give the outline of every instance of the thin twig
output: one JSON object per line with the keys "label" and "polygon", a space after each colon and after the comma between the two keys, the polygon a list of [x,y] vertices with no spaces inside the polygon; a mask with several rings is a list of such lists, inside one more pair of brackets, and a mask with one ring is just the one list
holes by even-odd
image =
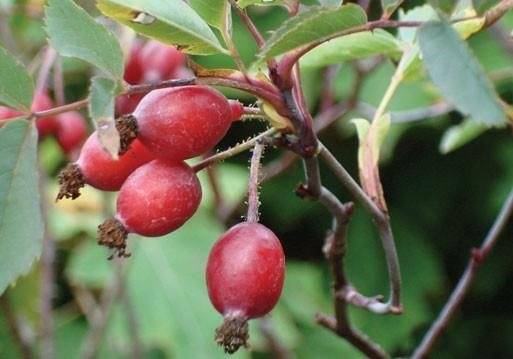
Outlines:
{"label": "thin twig", "polygon": [[474,249],[466,269],[446,304],[441,311],[438,317],[433,323],[420,344],[411,357],[413,359],[419,359],[426,358],[437,340],[445,329],[469,292],[472,284],[478,272],[480,266],[493,248],[507,224],[513,214],[513,189],[508,196],[494,223],[479,249]]}
{"label": "thin twig", "polygon": [[56,104],[59,106],[63,106],[65,103],[64,87],[63,76],[62,61],[60,57],[57,57],[54,64],[54,92],[56,100]]}
{"label": "thin twig", "polygon": [[[56,247],[54,239],[52,237],[46,224],[45,224],[43,236],[43,249],[41,259],[40,294],[39,306],[41,314],[40,328],[41,350],[41,359],[51,359],[55,357],[54,336],[55,328],[53,314],[53,302],[55,295],[55,267]],[[47,174],[39,163],[39,171],[40,175],[39,184],[39,190],[42,198],[45,198],[47,183]],[[43,201],[41,208],[42,215],[46,223],[48,218],[48,205],[46,201]]]}
{"label": "thin twig", "polygon": [[[300,158],[295,152],[288,151],[283,154],[283,156],[266,164],[261,171],[263,173],[262,183],[270,180],[280,175],[292,166]],[[335,105],[329,109],[323,112],[314,119],[314,127],[317,134],[319,134],[326,130],[332,124],[338,119],[342,117],[349,109],[346,103],[342,102]],[[227,223],[241,207],[243,201],[243,197],[239,201],[225,210],[221,219],[222,223]]]}
{"label": "thin twig", "polygon": [[252,107],[244,106],[244,114],[249,115],[261,116],[265,116],[265,115],[261,109],[257,107]]}
{"label": "thin twig", "polygon": [[384,215],[347,171],[338,161],[330,151],[321,143],[319,143],[320,150],[320,154],[328,166],[355,198],[371,215],[374,220],[378,222],[387,221]]}
{"label": "thin twig", "polygon": [[83,100],[82,100],[61,106],[56,107],[48,110],[36,112],[32,114],[35,118],[39,118],[44,117],[57,115],[62,113],[67,112],[78,110],[87,107],[88,103],[87,99]]}
{"label": "thin twig", "polygon": [[[265,44],[265,40],[251,19],[248,15],[245,9],[242,9],[235,0],[228,0],[231,6],[237,13],[254,39],[259,48],[262,48]],[[273,57],[267,61],[268,67],[271,73],[271,74],[275,72],[277,65],[276,61]]]}
{"label": "thin twig", "polygon": [[243,152],[253,147],[260,140],[268,136],[271,136],[277,132],[277,129],[271,128],[250,139],[250,140],[244,142],[226,150],[209,157],[195,164],[192,168],[195,172],[197,172],[209,166],[210,164],[224,160],[235,155]]}
{"label": "thin twig", "polygon": [[91,325],[93,321],[93,314],[98,304],[95,299],[93,293],[82,285],[72,286],[72,293],[75,300],[78,306],[88,321],[89,325]]}
{"label": "thin twig", "polygon": [[41,321],[41,358],[46,359],[51,359],[55,357],[54,352],[54,334],[53,305],[55,278],[54,268],[55,254],[55,244],[53,239],[45,229],[43,245],[44,246],[41,261],[42,270],[41,279],[41,294],[40,299]]}
{"label": "thin twig", "polygon": [[491,26],[496,22],[507,12],[513,8],[513,0],[502,0],[492,8],[488,9],[484,15],[485,21],[486,19],[483,29],[485,29]]}
{"label": "thin twig", "polygon": [[[283,96],[292,116],[291,120],[296,128],[299,139],[300,149],[299,153],[303,159],[304,169],[307,184],[298,187],[296,193],[303,198],[309,198],[317,200],[327,208],[334,217],[334,226],[332,235],[337,239],[333,240],[345,248],[346,227],[353,209],[353,204],[345,206],[328,190],[322,186],[317,155],[317,148],[320,144],[313,129],[311,116],[306,108],[300,84],[297,68],[292,77],[292,85],[297,97],[291,96],[291,91],[284,89]],[[376,344],[370,340],[350,324],[347,312],[347,303],[342,299],[335,297],[336,290],[334,286],[334,296],[335,314],[334,325],[330,329],[347,340],[363,353],[372,358],[388,358],[387,354]],[[337,276],[336,280],[344,285],[347,283],[343,269],[337,269]],[[317,317],[320,324],[326,323],[322,318],[327,319],[321,314]],[[344,253],[342,249],[337,263],[341,265]]]}
{"label": "thin twig", "polygon": [[100,299],[99,307],[96,308],[92,316],[92,321],[89,332],[82,345],[81,352],[81,358],[86,359],[94,358],[102,342],[104,331],[113,307],[123,290],[125,267],[123,264],[122,260],[116,259],[113,260],[115,268],[112,283],[104,290]]}
{"label": "thin twig", "polygon": [[137,85],[129,85],[125,94],[142,93],[149,92],[156,89],[189,85],[207,85],[227,87],[241,90],[263,99],[271,103],[278,111],[283,108],[281,95],[276,91],[274,92],[270,91],[271,86],[264,88],[242,81],[231,79],[216,77],[196,77],[185,79],[181,79],[167,80],[156,83]]}
{"label": "thin twig", "polygon": [[369,306],[368,309],[379,314],[389,313],[398,314],[402,313],[402,308],[400,298],[401,277],[397,253],[388,215],[382,212],[344,168],[325,146],[319,142],[320,154],[323,158],[328,166],[361,205],[369,212],[377,227],[384,248],[390,280],[390,298],[388,303],[375,303],[375,305]]}
{"label": "thin twig", "polygon": [[13,309],[7,294],[5,292],[0,298],[0,308],[2,311],[9,330],[18,348],[23,359],[28,359],[33,358],[32,349],[31,351],[32,344],[25,328],[23,324],[20,320],[16,315]]}
{"label": "thin twig", "polygon": [[48,47],[44,56],[44,59],[38,75],[36,86],[36,93],[39,93],[45,89],[47,85],[47,81],[49,76],[49,73],[57,56],[57,52],[52,48]]}
{"label": "thin twig", "polygon": [[[298,62],[301,57],[323,43],[336,38],[367,31],[372,31],[378,28],[390,28],[413,27],[419,27],[426,23],[423,21],[401,21],[397,20],[379,19],[381,20],[371,21],[365,24],[347,29],[342,31],[325,36],[315,40],[304,46],[297,49],[285,56],[283,58],[279,65],[281,69],[281,73],[284,74],[290,73],[292,66]],[[461,22],[478,18],[477,16],[472,16],[453,20],[452,23]],[[284,59],[286,63],[282,63]],[[513,0],[506,0],[509,1],[513,1]]]}
{"label": "thin twig", "polygon": [[307,106],[306,101],[302,87],[302,83],[299,63],[297,63],[293,70],[294,82],[293,80],[294,85],[293,90],[294,88],[294,94],[296,101],[298,107],[303,116],[304,125],[311,130],[313,127],[313,119],[309,111]]}
{"label": "thin twig", "polygon": [[261,157],[263,153],[264,148],[264,144],[257,141],[253,148],[253,152],[251,160],[249,181],[248,188],[248,207],[246,221],[250,223],[259,223],[259,193],[258,189],[259,185],[259,179],[261,163]]}
{"label": "thin twig", "polygon": [[225,27],[221,30],[221,32],[223,39],[227,46],[231,54],[231,56],[233,60],[238,68],[244,75],[245,76],[247,75],[247,71],[246,67],[243,62],[239,52],[232,39],[232,35],[230,30]]}
{"label": "thin twig", "polygon": [[131,345],[132,345],[131,356],[132,359],[138,359],[143,358],[143,349],[139,330],[140,324],[137,317],[137,313],[135,312],[135,308],[132,302],[128,290],[123,290],[121,294],[121,303],[124,308],[124,313],[126,314]]}
{"label": "thin twig", "polygon": [[[166,80],[158,83],[138,85],[129,85],[127,89],[123,94],[146,93],[156,89],[189,85],[207,85],[220,86],[239,89],[264,99],[270,103],[278,110],[283,111],[284,106],[281,97],[278,93],[274,93],[269,90],[270,87],[266,89],[240,81],[228,79],[212,77],[202,77],[200,78],[179,79],[173,80]],[[27,118],[33,117],[37,118],[57,115],[61,113],[78,110],[87,106],[89,102],[88,98],[75,102],[47,110],[30,113],[25,113],[19,116]],[[5,120],[0,120],[0,124],[9,120],[9,118]]]}
{"label": "thin twig", "polygon": [[369,358],[390,358],[377,344],[373,342],[350,324],[347,308],[347,303],[344,298],[337,294],[350,285],[348,282],[344,269],[344,259],[346,247],[347,226],[354,208],[352,202],[344,205],[328,190],[322,186],[320,195],[318,199],[330,212],[334,218],[334,224],[332,230],[327,236],[323,250],[330,263],[331,270],[333,278],[333,296],[335,317],[333,318],[321,313],[317,313],[317,322],[332,331],[339,336],[344,338]]}
{"label": "thin twig", "polygon": [[237,3],[235,0],[229,0],[229,2],[238,15],[244,23],[250,32],[260,49],[264,46],[265,42],[265,41],[263,37],[247,14],[246,10],[242,9]]}

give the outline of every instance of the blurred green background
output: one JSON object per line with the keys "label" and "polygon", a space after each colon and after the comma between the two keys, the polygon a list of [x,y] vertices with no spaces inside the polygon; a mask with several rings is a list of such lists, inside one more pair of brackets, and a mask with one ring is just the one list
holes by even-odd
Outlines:
{"label": "blurred green background", "polygon": [[[394,356],[407,356],[412,352],[448,297],[465,267],[472,247],[479,246],[513,183],[513,147],[511,129],[489,131],[449,154],[441,154],[439,147],[444,131],[463,120],[457,112],[447,115],[394,126],[384,149],[386,155],[380,169],[398,248],[404,286],[404,314],[400,316],[377,316],[358,309],[351,309],[351,317],[355,324]],[[124,300],[115,303],[102,340],[100,358],[126,358],[133,352],[133,335],[140,336],[144,358],[220,358],[225,356],[213,341],[214,331],[222,319],[209,303],[204,281],[204,269],[209,249],[225,228],[216,215],[214,195],[206,175],[202,174],[204,197],[199,212],[183,228],[163,238],[149,239],[132,236],[129,243],[133,256],[124,262]],[[317,311],[332,312],[329,269],[322,253],[323,239],[332,221],[328,213],[319,203],[302,201],[293,192],[303,178],[301,165],[297,162],[287,171],[261,186],[262,222],[274,231],[282,241],[288,259],[284,294],[265,324],[292,358],[359,358],[363,356],[342,340],[314,323],[314,316]],[[106,195],[89,188],[83,197],[72,203],[52,204],[57,188],[55,176],[67,161],[52,138],[41,143],[40,156],[48,175],[49,230],[57,244],[57,273],[55,306],[57,358],[77,358],[90,328],[86,313],[117,278],[114,274],[115,262],[105,260],[109,253],[95,244],[96,227],[111,210],[116,195]],[[513,295],[513,245],[511,224],[479,273],[472,291],[432,354],[432,358],[513,358],[513,307],[510,302]],[[358,205],[349,229],[349,244],[346,264],[350,279],[365,295],[388,294],[387,273],[380,241],[368,215]],[[16,53],[27,63],[45,44],[39,1],[18,1],[14,13],[3,12],[0,1],[1,22],[12,31]],[[513,103],[513,55],[504,49],[490,30],[473,37],[469,42],[488,74],[502,77],[496,83],[499,94],[508,103]],[[31,273],[6,292],[36,348],[40,317],[38,305],[40,267],[36,262]],[[243,216],[249,154],[245,152],[215,167],[225,206],[241,204],[226,224],[234,224]],[[357,177],[356,153],[358,144],[350,120],[362,114],[349,113],[338,121],[320,138],[353,176]],[[425,75],[418,79],[400,86],[391,104],[392,111],[424,108],[441,98]],[[393,73],[394,63],[385,60],[364,78],[358,100],[377,107]],[[67,102],[85,98],[92,70],[81,62],[63,59]],[[250,334],[251,350],[238,352],[233,358],[273,358],[270,339],[261,329],[260,321],[253,321]],[[282,8],[255,8],[249,13],[264,35],[276,27],[288,16]],[[265,123],[247,121],[234,125],[218,149],[226,148],[264,129]],[[304,85],[309,105],[315,115],[322,96],[322,71],[304,73]],[[337,100],[345,100],[355,84],[354,67],[344,62],[333,81]],[[241,22],[234,16],[235,41],[248,65],[257,49]],[[2,312],[0,318],[0,358],[20,357]],[[324,184],[345,202],[352,199],[328,168],[321,167]],[[194,59],[206,67],[234,67],[228,57],[213,56]],[[265,163],[281,158],[283,150],[266,151]],[[513,17],[510,13],[500,24],[511,30]],[[424,1],[406,1],[405,9],[420,5]],[[81,1],[83,7],[94,12],[93,2]],[[477,1],[479,10],[485,9],[490,2]],[[3,37],[1,44],[9,48],[9,39]],[[372,4],[371,18],[379,13]],[[239,97],[250,105],[252,98]]]}

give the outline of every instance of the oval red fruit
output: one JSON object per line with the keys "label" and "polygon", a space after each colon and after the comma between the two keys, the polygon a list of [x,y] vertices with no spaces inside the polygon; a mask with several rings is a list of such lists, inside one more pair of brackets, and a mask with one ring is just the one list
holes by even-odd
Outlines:
{"label": "oval red fruit", "polygon": [[111,157],[102,147],[97,137],[97,133],[93,132],[89,137],[83,146],[77,163],[81,171],[85,178],[85,182],[96,188],[107,191],[118,191],[129,175],[139,167],[155,158],[137,139],[132,143],[127,151],[116,160]]}
{"label": "oval red fruit", "polygon": [[224,136],[232,123],[232,114],[230,106],[226,98],[219,92],[209,87],[203,86],[185,86],[155,90],[144,97],[137,107],[133,114],[137,120],[138,128],[138,137],[156,156],[170,160],[182,160],[194,157],[202,154],[214,147]]}
{"label": "oval red fruit", "polygon": [[68,153],[81,145],[84,141],[87,135],[87,127],[84,118],[80,113],[74,111],[60,114],[55,117],[55,121],[57,125],[56,138],[58,143],[65,153]]}
{"label": "oval red fruit", "polygon": [[142,44],[138,41],[134,41],[128,58],[125,65],[124,75],[124,79],[127,83],[132,84],[137,84],[141,82],[143,78],[144,74],[144,70],[142,61],[141,56]]}
{"label": "oval red fruit", "polygon": [[182,226],[196,212],[201,200],[201,188],[200,183],[194,171],[185,162],[173,162],[157,159],[140,167],[129,176],[121,188],[117,201],[117,211],[116,218],[127,231],[150,237],[162,236]]}
{"label": "oval red fruit", "polygon": [[237,317],[248,319],[260,317],[271,311],[278,301],[283,287],[285,270],[285,259],[282,247],[279,240],[270,229],[260,224],[244,222],[236,225],[229,229],[214,245],[210,253],[206,270],[206,281],[210,300],[216,309],[226,317]]}
{"label": "oval red fruit", "polygon": [[169,79],[173,74],[173,72],[185,61],[185,54],[176,49],[174,46],[166,45],[155,40],[150,40],[145,44],[141,50],[140,56],[144,74],[144,80],[147,82],[152,82]]}

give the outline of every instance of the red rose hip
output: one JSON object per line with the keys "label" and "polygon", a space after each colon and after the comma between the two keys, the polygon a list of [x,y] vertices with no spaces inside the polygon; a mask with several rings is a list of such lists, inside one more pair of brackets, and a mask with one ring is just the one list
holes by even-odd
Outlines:
{"label": "red rose hip", "polygon": [[135,110],[133,114],[137,122],[138,137],[156,156],[170,160],[182,160],[194,157],[202,154],[214,147],[224,136],[232,123],[232,112],[230,104],[222,94],[212,88],[204,86],[185,86],[155,90],[144,97]]}
{"label": "red rose hip", "polygon": [[165,160],[157,159],[140,167],[129,176],[121,188],[117,201],[117,211],[114,219],[108,220],[99,226],[98,243],[118,250],[118,256],[127,256],[125,250],[127,233],[133,233],[150,237],[162,236],[179,228],[195,213],[200,203],[202,193],[200,183],[194,171],[184,162],[170,162]]}
{"label": "red rose hip", "polygon": [[140,57],[144,75],[144,80],[147,82],[154,82],[169,79],[173,74],[185,61],[185,54],[176,49],[174,46],[167,45],[155,40],[149,40],[142,48],[140,52]]}
{"label": "red rose hip", "polygon": [[138,140],[133,141],[127,151],[117,159],[113,159],[102,147],[98,139],[96,132],[93,132],[86,141],[81,150],[79,158],[76,163],[71,163],[59,174],[58,179],[61,186],[57,199],[68,198],[74,199],[80,196],[79,190],[86,183],[98,189],[106,191],[118,191],[129,175],[139,167],[148,162],[154,159],[153,154],[146,149]]}
{"label": "red rose hip", "polygon": [[215,244],[210,253],[206,270],[206,280],[209,297],[216,310],[222,314],[225,319],[221,327],[216,330],[216,341],[225,347],[225,351],[233,353],[241,346],[246,346],[247,336],[247,320],[263,316],[272,310],[279,298],[283,287],[285,270],[285,260],[283,250],[279,240],[270,229],[260,224],[244,222],[236,225],[228,230]]}
{"label": "red rose hip", "polygon": [[64,152],[68,154],[82,144],[87,135],[87,127],[84,119],[80,113],[74,111],[60,114],[55,117],[55,121],[57,126],[56,137],[57,141]]}

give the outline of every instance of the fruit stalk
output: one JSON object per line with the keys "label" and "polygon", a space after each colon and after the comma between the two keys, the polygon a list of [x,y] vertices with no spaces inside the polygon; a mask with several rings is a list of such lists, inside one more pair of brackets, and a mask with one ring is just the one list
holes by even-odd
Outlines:
{"label": "fruit stalk", "polygon": [[251,160],[250,171],[249,183],[248,190],[248,200],[247,223],[258,223],[259,219],[259,195],[258,191],[259,183],[259,171],[261,167],[261,157],[265,146],[261,143],[257,142],[254,147],[252,156]]}

